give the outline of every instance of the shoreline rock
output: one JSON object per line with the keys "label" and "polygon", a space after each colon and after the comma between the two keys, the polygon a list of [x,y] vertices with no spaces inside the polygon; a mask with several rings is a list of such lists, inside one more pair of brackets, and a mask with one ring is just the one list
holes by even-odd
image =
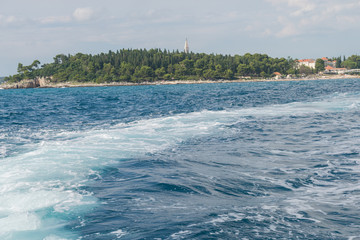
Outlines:
{"label": "shoreline rock", "polygon": [[78,83],[74,82],[58,83],[51,83],[51,78],[47,78],[43,77],[34,79],[29,79],[23,80],[17,83],[8,84],[4,83],[0,85],[0,89],[15,89],[38,88],[56,88],[79,87],[95,87],[118,86],[133,86],[156,85],[165,85],[188,84],[195,84],[218,83],[234,83],[257,82],[269,82],[292,81],[301,81],[320,80],[343,79],[360,78],[360,76],[347,75],[325,76],[314,76],[306,78],[276,79],[246,79],[224,80],[165,80],[150,82],[141,82],[137,83],[127,82],[122,82],[104,83],[100,84],[96,83]]}
{"label": "shoreline rock", "polygon": [[51,80],[46,78],[42,77],[40,78],[30,79],[26,79],[21,81],[17,83],[8,84],[4,83],[0,85],[1,88],[6,89],[18,89],[37,88],[41,88],[49,86]]}

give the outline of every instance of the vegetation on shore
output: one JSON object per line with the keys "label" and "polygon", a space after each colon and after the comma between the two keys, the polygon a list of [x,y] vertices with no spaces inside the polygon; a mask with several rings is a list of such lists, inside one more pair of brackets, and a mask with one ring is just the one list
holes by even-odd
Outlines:
{"label": "vegetation on shore", "polygon": [[30,66],[25,66],[19,62],[18,69],[18,74],[10,76],[5,79],[8,83],[14,82],[18,82],[24,79],[33,79],[37,77],[51,77],[51,82],[58,83],[71,81],[78,82],[92,82],[97,83],[120,82],[138,82],[142,81],[202,79],[204,80],[227,79],[233,79],[237,76],[264,77],[270,77],[275,71],[284,74],[294,73],[294,62],[292,59],[278,58],[272,58],[264,54],[246,54],[242,56],[219,55],[199,53],[185,53],[177,51],[170,52],[170,51],[157,49],[145,50],[129,50],[123,49],[116,52],[103,53],[96,55],[85,54],[79,53],[75,55],[67,55],[61,54],[54,57],[54,62],[40,66],[40,62],[36,59]]}
{"label": "vegetation on shore", "polygon": [[[128,49],[123,49],[115,52],[102,53],[95,55],[79,53],[75,55],[68,55],[60,54],[54,57],[54,61],[40,66],[40,62],[36,59],[30,66],[25,66],[19,62],[18,67],[18,74],[4,78],[7,83],[15,83],[25,79],[31,79],[43,77],[48,78],[53,83],[71,82],[88,83],[99,83],[122,82],[137,83],[137,82],[165,80],[208,80],[225,79],[229,80],[245,76],[257,78],[265,78],[274,76],[275,71],[284,75],[291,74],[309,74],[323,70],[324,65],[319,61],[315,70],[304,67],[297,68],[296,61],[290,58],[272,58],[265,54],[246,54],[242,56],[220,55],[200,53],[187,53],[176,51],[171,52],[166,50],[156,49],[145,50],[145,49],[134,50]],[[360,56],[355,56],[338,61],[339,65],[349,68],[360,68]]]}

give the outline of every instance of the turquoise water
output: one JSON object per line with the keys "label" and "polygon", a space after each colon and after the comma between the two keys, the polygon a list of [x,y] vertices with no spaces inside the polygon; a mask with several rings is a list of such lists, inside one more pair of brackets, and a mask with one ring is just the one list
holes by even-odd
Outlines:
{"label": "turquoise water", "polygon": [[292,82],[215,84],[119,87],[6,90],[0,91],[0,239],[180,239],[360,239],[360,158],[359,154],[360,144],[360,80],[340,80]]}

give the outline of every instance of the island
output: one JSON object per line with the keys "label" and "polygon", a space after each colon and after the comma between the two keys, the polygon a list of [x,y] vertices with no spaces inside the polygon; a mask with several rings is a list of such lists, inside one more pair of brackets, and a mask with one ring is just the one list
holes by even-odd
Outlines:
{"label": "island", "polygon": [[[39,60],[34,60],[32,64],[25,66],[19,62],[16,75],[4,77],[4,82],[0,87],[5,88],[26,88],[47,87],[72,86],[120,85],[151,84],[192,83],[214,81],[243,81],[269,79],[295,79],[311,76],[315,74],[324,73],[330,68],[325,64],[334,64],[333,70],[336,66],[345,69],[360,69],[360,56],[354,55],[348,58],[325,58],[309,61],[286,58],[273,58],[265,54],[226,55],[173,51],[157,49],[122,49],[115,52],[111,51],[94,55],[79,53],[72,55],[59,54],[54,57],[53,62],[41,65]],[[358,71],[352,71],[351,74],[359,74]],[[328,71],[328,75],[336,73]]]}

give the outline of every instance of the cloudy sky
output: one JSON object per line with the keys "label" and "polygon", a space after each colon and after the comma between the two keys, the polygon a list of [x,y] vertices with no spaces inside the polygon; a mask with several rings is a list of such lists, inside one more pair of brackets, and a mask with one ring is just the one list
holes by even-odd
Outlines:
{"label": "cloudy sky", "polygon": [[28,65],[36,58],[43,63],[52,62],[52,58],[59,53],[72,54],[79,52],[92,54],[125,48],[161,48],[182,50],[185,38],[189,38],[190,50],[194,52],[217,53],[226,54],[265,53],[273,57],[314,58],[326,56],[330,57],[344,55],[360,54],[360,1],[356,0],[195,0],[100,0],[0,0],[0,76],[15,74],[18,62]]}

